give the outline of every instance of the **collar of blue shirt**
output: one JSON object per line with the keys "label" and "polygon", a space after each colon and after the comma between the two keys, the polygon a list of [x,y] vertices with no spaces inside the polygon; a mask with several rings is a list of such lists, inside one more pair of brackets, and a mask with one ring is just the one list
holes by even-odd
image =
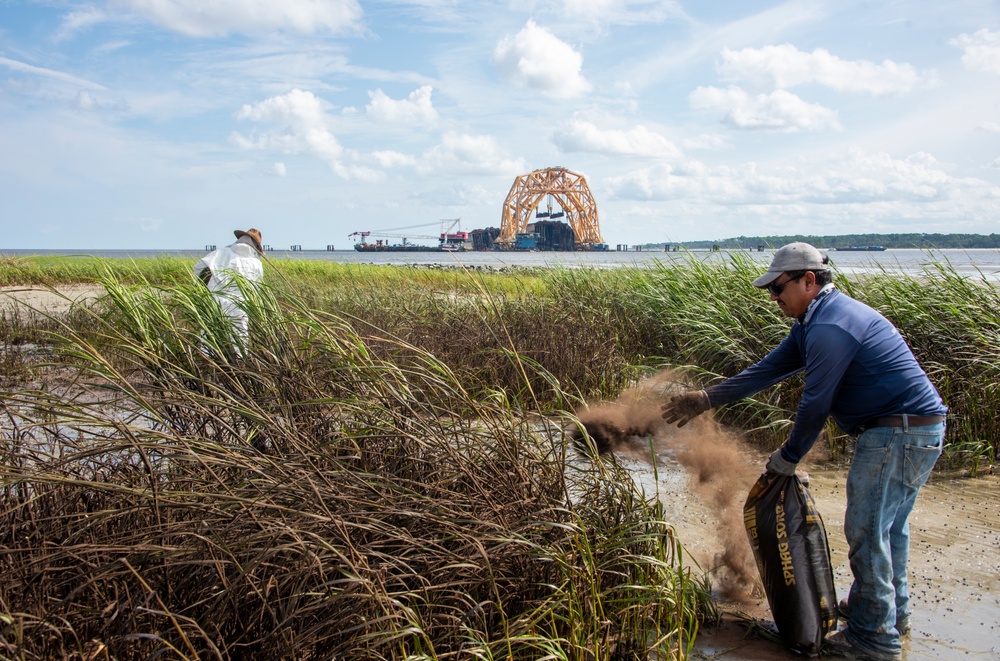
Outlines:
{"label": "collar of blue shirt", "polygon": [[810,302],[805,312],[798,320],[798,321],[804,325],[808,324],[820,301],[835,290],[833,283],[827,283]]}

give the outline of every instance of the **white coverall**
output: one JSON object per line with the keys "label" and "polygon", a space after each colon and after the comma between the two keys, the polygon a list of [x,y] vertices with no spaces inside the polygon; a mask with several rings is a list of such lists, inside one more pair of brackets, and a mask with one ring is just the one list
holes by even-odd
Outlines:
{"label": "white coverall", "polygon": [[233,279],[233,274],[238,273],[250,282],[259,282],[263,276],[263,267],[260,256],[254,246],[252,239],[245,235],[232,244],[213,251],[198,260],[194,267],[194,273],[197,278],[206,267],[212,271],[207,286],[221,306],[223,311],[231,320],[237,335],[246,341],[249,327],[247,314],[239,305],[242,300],[242,294]]}

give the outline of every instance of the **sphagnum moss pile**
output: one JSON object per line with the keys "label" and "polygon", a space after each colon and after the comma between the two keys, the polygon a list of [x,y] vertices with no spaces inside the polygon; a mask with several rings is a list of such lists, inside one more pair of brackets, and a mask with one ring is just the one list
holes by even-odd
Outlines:
{"label": "sphagnum moss pile", "polygon": [[[290,296],[279,301],[266,286],[250,295],[251,341],[242,348],[211,296],[199,284],[124,286],[107,279],[108,297],[87,323],[56,330],[62,364],[79,379],[67,395],[41,391],[3,392],[0,443],[0,655],[10,658],[299,658],[306,659],[563,658],[685,658],[699,623],[713,608],[702,581],[695,579],[660,508],[637,493],[630,477],[601,462],[567,470],[562,417],[543,421],[502,388],[463,380],[434,356],[384,332],[373,341],[337,317],[312,312]],[[507,357],[532,381],[558,388],[552,377],[508,350]],[[565,393],[533,393],[533,400],[565,400]]]}

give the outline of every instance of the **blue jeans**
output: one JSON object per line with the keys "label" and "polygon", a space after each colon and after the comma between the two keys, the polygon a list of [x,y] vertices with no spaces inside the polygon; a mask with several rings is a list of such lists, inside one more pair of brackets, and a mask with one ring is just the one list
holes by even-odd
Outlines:
{"label": "blue jeans", "polygon": [[899,656],[901,648],[896,624],[907,621],[910,615],[907,570],[909,555],[909,518],[920,488],[926,481],[942,450],[945,423],[941,422],[929,426],[876,427],[863,432],[859,437],[847,480],[847,506],[844,526],[849,549],[849,560],[854,579],[849,595],[850,615],[845,637],[855,647],[863,651]]}

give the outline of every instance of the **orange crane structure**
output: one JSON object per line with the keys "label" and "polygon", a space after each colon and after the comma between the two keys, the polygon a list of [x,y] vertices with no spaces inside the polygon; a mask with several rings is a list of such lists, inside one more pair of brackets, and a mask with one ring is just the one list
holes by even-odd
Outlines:
{"label": "orange crane structure", "polygon": [[[600,231],[597,206],[584,176],[561,167],[554,167],[535,171],[517,177],[508,194],[503,206],[500,233],[496,240],[498,245],[509,248],[514,246],[519,234],[527,233],[528,225],[535,219],[546,220],[564,217],[574,233],[575,248],[580,249],[598,249],[605,245]],[[547,199],[546,211],[542,211],[540,204]],[[553,201],[557,204],[560,210],[553,212]]]}

